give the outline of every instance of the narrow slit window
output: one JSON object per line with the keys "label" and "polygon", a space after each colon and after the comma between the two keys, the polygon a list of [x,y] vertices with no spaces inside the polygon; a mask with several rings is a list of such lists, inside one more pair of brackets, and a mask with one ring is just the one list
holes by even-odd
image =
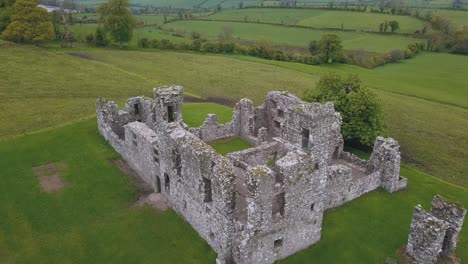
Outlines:
{"label": "narrow slit window", "polygon": [[212,187],[211,180],[204,177],[203,178],[204,197],[204,202],[211,202],[212,200]]}
{"label": "narrow slit window", "polygon": [[159,163],[159,152],[157,148],[155,148],[157,147],[153,148],[153,160],[157,163]]}
{"label": "narrow slit window", "polygon": [[272,208],[272,216],[275,217],[279,215],[280,217],[284,216],[285,208],[285,193],[283,192],[274,197]]}
{"label": "narrow slit window", "polygon": [[135,133],[133,133],[132,136],[132,141],[134,146],[136,147],[137,145],[137,137]]}
{"label": "narrow slit window", "polygon": [[277,128],[281,128],[281,123],[277,121],[274,121],[274,126]]}
{"label": "narrow slit window", "polygon": [[310,136],[310,130],[303,128],[302,131],[302,147],[303,149],[307,149],[309,148]]}
{"label": "narrow slit window", "polygon": [[168,174],[166,173],[164,173],[164,182],[165,190],[169,195],[170,193],[170,179]]}
{"label": "narrow slit window", "polygon": [[274,248],[277,249],[281,247],[282,247],[283,241],[282,239],[278,239],[274,241]]}
{"label": "narrow slit window", "polygon": [[172,105],[168,105],[167,108],[167,119],[169,123],[174,122],[175,118],[174,117],[174,106]]}
{"label": "narrow slit window", "polygon": [[139,108],[139,104],[134,104],[134,111],[135,115],[139,114],[140,112]]}
{"label": "narrow slit window", "polygon": [[284,116],[284,111],[280,109],[278,109],[277,112],[278,117],[279,117],[283,118]]}

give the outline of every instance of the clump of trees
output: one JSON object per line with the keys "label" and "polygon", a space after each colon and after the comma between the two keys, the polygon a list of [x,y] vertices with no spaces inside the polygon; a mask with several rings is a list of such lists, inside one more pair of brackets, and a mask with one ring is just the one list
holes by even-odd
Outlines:
{"label": "clump of trees", "polygon": [[109,33],[113,40],[118,43],[121,48],[123,45],[131,40],[133,33],[133,31],[136,27],[136,20],[131,13],[128,0],[109,0],[109,2],[101,4],[98,9],[98,12],[100,16],[99,21],[103,26],[104,30]]}
{"label": "clump of trees", "polygon": [[54,30],[51,16],[44,9],[37,7],[38,3],[34,0],[18,0],[13,4],[10,15],[8,19],[8,24],[2,33],[2,37],[8,40],[19,43],[32,43],[37,44],[54,38]]}
{"label": "clump of trees", "polygon": [[0,0],[0,33],[4,31],[7,27],[10,22],[10,19],[13,13],[13,6],[15,2],[15,0]]}
{"label": "clump of trees", "polygon": [[355,145],[372,146],[376,137],[385,134],[385,128],[382,109],[380,102],[375,94],[363,84],[360,78],[356,75],[350,75],[344,78],[339,75],[332,73],[321,76],[316,88],[311,88],[306,91],[303,100],[310,102],[323,102],[333,101],[336,111],[340,112],[343,121],[341,131],[345,140],[348,144]]}
{"label": "clump of trees", "polygon": [[385,21],[379,24],[379,32],[388,32],[389,28],[392,33],[393,33],[400,29],[399,24],[399,22],[395,20],[391,20],[393,21]]}
{"label": "clump of trees", "polygon": [[309,44],[309,53],[313,56],[317,57],[317,60],[323,63],[343,62],[344,56],[343,51],[343,47],[341,43],[341,39],[335,34],[324,34],[320,40],[312,40]]}

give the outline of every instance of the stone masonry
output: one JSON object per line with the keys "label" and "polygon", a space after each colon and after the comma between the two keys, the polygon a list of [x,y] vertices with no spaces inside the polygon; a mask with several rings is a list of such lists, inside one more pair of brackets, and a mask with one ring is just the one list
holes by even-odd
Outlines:
{"label": "stone masonry", "polygon": [[[363,160],[343,150],[343,139],[341,133],[341,115],[334,110],[333,103],[306,103],[286,92],[270,92],[262,105],[256,108],[250,99],[242,99],[235,107],[232,120],[225,124],[220,124],[215,114],[210,114],[199,128],[190,128],[182,121],[183,88],[178,85],[154,89],[154,99],[142,97],[130,98],[121,111],[113,101],[98,99],[96,107],[99,131],[146,183],[152,186],[155,192],[162,194],[173,209],[183,217],[218,254],[217,263],[272,263],[310,246],[320,240],[323,214],[326,209],[334,208],[380,187],[391,193],[406,188],[407,180],[399,175],[400,161],[399,145],[394,139],[378,137],[369,160]],[[206,142],[235,136],[241,137],[253,144],[253,148],[231,153],[224,157],[215,152]]]}
{"label": "stone masonry", "polygon": [[419,204],[414,208],[414,214],[412,219],[406,252],[417,264],[435,264],[440,257],[452,260],[455,258],[455,251],[459,234],[461,230],[466,213],[466,209],[459,205],[447,203],[442,197],[436,195],[433,199],[430,213],[425,212]]}

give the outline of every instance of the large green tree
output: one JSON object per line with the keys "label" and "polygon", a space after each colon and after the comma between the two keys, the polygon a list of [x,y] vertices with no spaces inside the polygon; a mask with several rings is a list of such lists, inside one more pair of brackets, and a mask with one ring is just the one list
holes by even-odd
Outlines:
{"label": "large green tree", "polygon": [[119,43],[120,47],[123,47],[124,43],[126,43],[131,40],[133,32],[136,26],[136,21],[130,11],[129,4],[128,0],[109,0],[109,2],[103,4],[99,7],[98,12],[100,15],[100,21],[103,25],[104,29],[109,32],[113,40]]}
{"label": "large green tree", "polygon": [[0,0],[0,33],[5,30],[10,22],[10,19],[13,13],[13,6],[15,2],[14,0]]}
{"label": "large green tree", "polygon": [[6,29],[2,34],[5,39],[20,43],[31,42],[37,44],[40,42],[50,40],[54,38],[54,31],[51,16],[44,9],[37,7],[38,3],[34,0],[18,0],[13,6],[13,13],[11,17],[11,21]]}
{"label": "large green tree", "polygon": [[320,56],[322,57],[322,61],[325,63],[330,63],[332,62],[341,60],[343,57],[343,49],[340,38],[335,34],[326,34],[324,35],[323,35],[318,44],[318,48]]}
{"label": "large green tree", "polygon": [[350,75],[344,78],[336,74],[327,74],[321,77],[316,88],[312,88],[307,90],[304,96],[304,100],[311,102],[319,102],[323,103],[329,101],[334,101],[335,110],[341,113],[343,123],[342,126],[342,133],[344,138],[347,143],[371,146],[377,136],[384,134],[385,130],[381,105],[376,95],[365,86],[357,75]]}

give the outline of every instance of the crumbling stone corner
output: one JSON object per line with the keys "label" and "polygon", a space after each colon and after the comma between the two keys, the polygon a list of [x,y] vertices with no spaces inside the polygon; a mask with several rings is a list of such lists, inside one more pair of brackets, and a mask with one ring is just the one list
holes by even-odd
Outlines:
{"label": "crumbling stone corner", "polygon": [[412,260],[419,264],[431,264],[436,263],[439,258],[442,257],[451,259],[455,258],[455,252],[458,236],[462,226],[466,212],[466,209],[459,205],[453,204],[448,204],[441,196],[436,195],[433,200],[432,204],[432,208],[430,213],[424,211],[420,205],[415,206],[413,217],[411,222],[410,231],[406,252]]}

